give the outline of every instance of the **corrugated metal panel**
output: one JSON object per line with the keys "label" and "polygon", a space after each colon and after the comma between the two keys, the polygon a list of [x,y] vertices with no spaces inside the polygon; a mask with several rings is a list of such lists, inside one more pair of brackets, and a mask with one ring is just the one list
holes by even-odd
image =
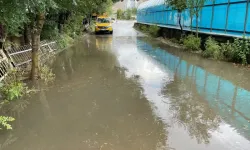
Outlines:
{"label": "corrugated metal panel", "polygon": [[[250,13],[249,9],[250,9],[249,0],[216,0],[212,2],[214,3],[209,2],[205,3],[205,7],[202,10],[199,15],[198,22],[199,31],[202,33],[214,34],[218,35],[238,37],[246,36],[250,36]],[[176,10],[173,10],[165,5],[165,0],[150,0],[139,5],[138,10],[137,21],[141,23],[156,24],[162,26],[174,28],[178,29],[179,25],[178,24],[178,14]],[[185,30],[190,30],[192,23],[192,28],[196,28],[196,17],[191,18],[189,14],[189,10],[188,9],[182,12],[181,17],[182,15],[182,24]]]}
{"label": "corrugated metal panel", "polygon": [[147,1],[143,3],[138,6],[138,10],[146,9],[151,8],[162,5],[165,3],[165,0],[151,0]]}

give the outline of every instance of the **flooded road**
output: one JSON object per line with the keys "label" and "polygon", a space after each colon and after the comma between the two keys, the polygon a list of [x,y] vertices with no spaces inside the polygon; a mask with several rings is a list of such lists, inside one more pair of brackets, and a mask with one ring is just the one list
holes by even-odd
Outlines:
{"label": "flooded road", "polygon": [[53,70],[56,75],[56,82],[52,85],[43,87],[43,90],[28,100],[19,102],[21,106],[13,110],[16,120],[13,131],[3,133],[0,137],[1,144],[0,148],[8,150],[216,150],[250,150],[250,73],[248,69],[236,67],[228,63],[205,60],[195,55],[176,50],[150,38],[145,37],[132,28],[134,22],[118,21],[114,26],[114,35],[88,35],[81,40],[68,50],[61,53],[57,57],[53,66]]}

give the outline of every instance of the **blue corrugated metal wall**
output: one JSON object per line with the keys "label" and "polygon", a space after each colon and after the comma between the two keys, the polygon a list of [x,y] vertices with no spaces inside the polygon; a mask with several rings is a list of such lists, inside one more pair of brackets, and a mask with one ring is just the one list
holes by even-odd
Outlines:
{"label": "blue corrugated metal wall", "polygon": [[[200,11],[200,16],[198,21],[199,25],[199,31],[202,32],[212,34],[218,34],[232,36],[241,36],[241,37],[245,34],[246,36],[250,36],[250,14],[249,16],[250,11],[249,6],[250,8],[249,2],[250,0],[218,0],[212,1],[212,0],[206,2],[201,12]],[[159,26],[179,29],[178,20],[178,14],[176,10],[172,10],[171,8],[167,8],[164,4],[164,0],[159,0],[162,2],[155,5],[144,7],[138,7],[137,18],[138,23],[156,24]],[[182,14],[182,23],[185,30],[191,30],[191,17],[187,8]],[[192,26],[194,30],[196,26],[196,19],[194,16],[192,20]],[[150,0],[152,4],[154,4],[154,1],[160,1],[158,0]],[[148,1],[144,3],[150,3]],[[143,3],[141,5],[143,6]]]}

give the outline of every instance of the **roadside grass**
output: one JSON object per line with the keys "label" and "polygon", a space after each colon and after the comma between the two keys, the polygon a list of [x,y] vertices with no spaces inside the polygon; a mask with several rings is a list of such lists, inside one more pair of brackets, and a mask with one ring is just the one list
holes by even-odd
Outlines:
{"label": "roadside grass", "polygon": [[[235,38],[233,42],[226,41],[228,42],[224,43],[221,43],[217,41],[212,37],[208,37],[205,41],[205,45],[202,45],[202,41],[200,37],[196,37],[195,35],[191,34],[189,34],[180,39],[179,41],[174,38],[170,39],[167,39],[168,42],[163,42],[169,45],[175,45],[175,47],[183,48],[182,47],[183,44],[185,50],[192,52],[201,54],[202,57],[212,59],[225,61],[232,62],[244,65],[249,65],[250,63],[250,38],[242,37],[244,38]],[[153,37],[159,37],[159,33],[160,29],[158,26],[154,25],[150,26],[151,25],[147,25],[137,24],[134,28]],[[204,49],[201,49],[202,46],[204,46]]]}

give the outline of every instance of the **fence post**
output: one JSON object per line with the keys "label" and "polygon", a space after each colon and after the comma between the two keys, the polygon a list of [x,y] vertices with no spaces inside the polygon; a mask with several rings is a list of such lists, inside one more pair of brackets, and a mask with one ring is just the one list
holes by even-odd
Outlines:
{"label": "fence post", "polygon": [[226,33],[227,31],[228,22],[229,8],[230,4],[230,0],[228,0],[227,9],[226,18],[225,31]]}
{"label": "fence post", "polygon": [[48,43],[49,51],[49,52],[53,52],[53,51]]}
{"label": "fence post", "polygon": [[215,0],[213,0],[212,12],[212,16],[210,24],[210,32],[212,32],[213,23],[214,17],[214,10]]}
{"label": "fence post", "polygon": [[245,19],[244,26],[244,35],[246,32],[247,23],[248,17],[248,12],[249,0],[247,0],[246,9]]}

